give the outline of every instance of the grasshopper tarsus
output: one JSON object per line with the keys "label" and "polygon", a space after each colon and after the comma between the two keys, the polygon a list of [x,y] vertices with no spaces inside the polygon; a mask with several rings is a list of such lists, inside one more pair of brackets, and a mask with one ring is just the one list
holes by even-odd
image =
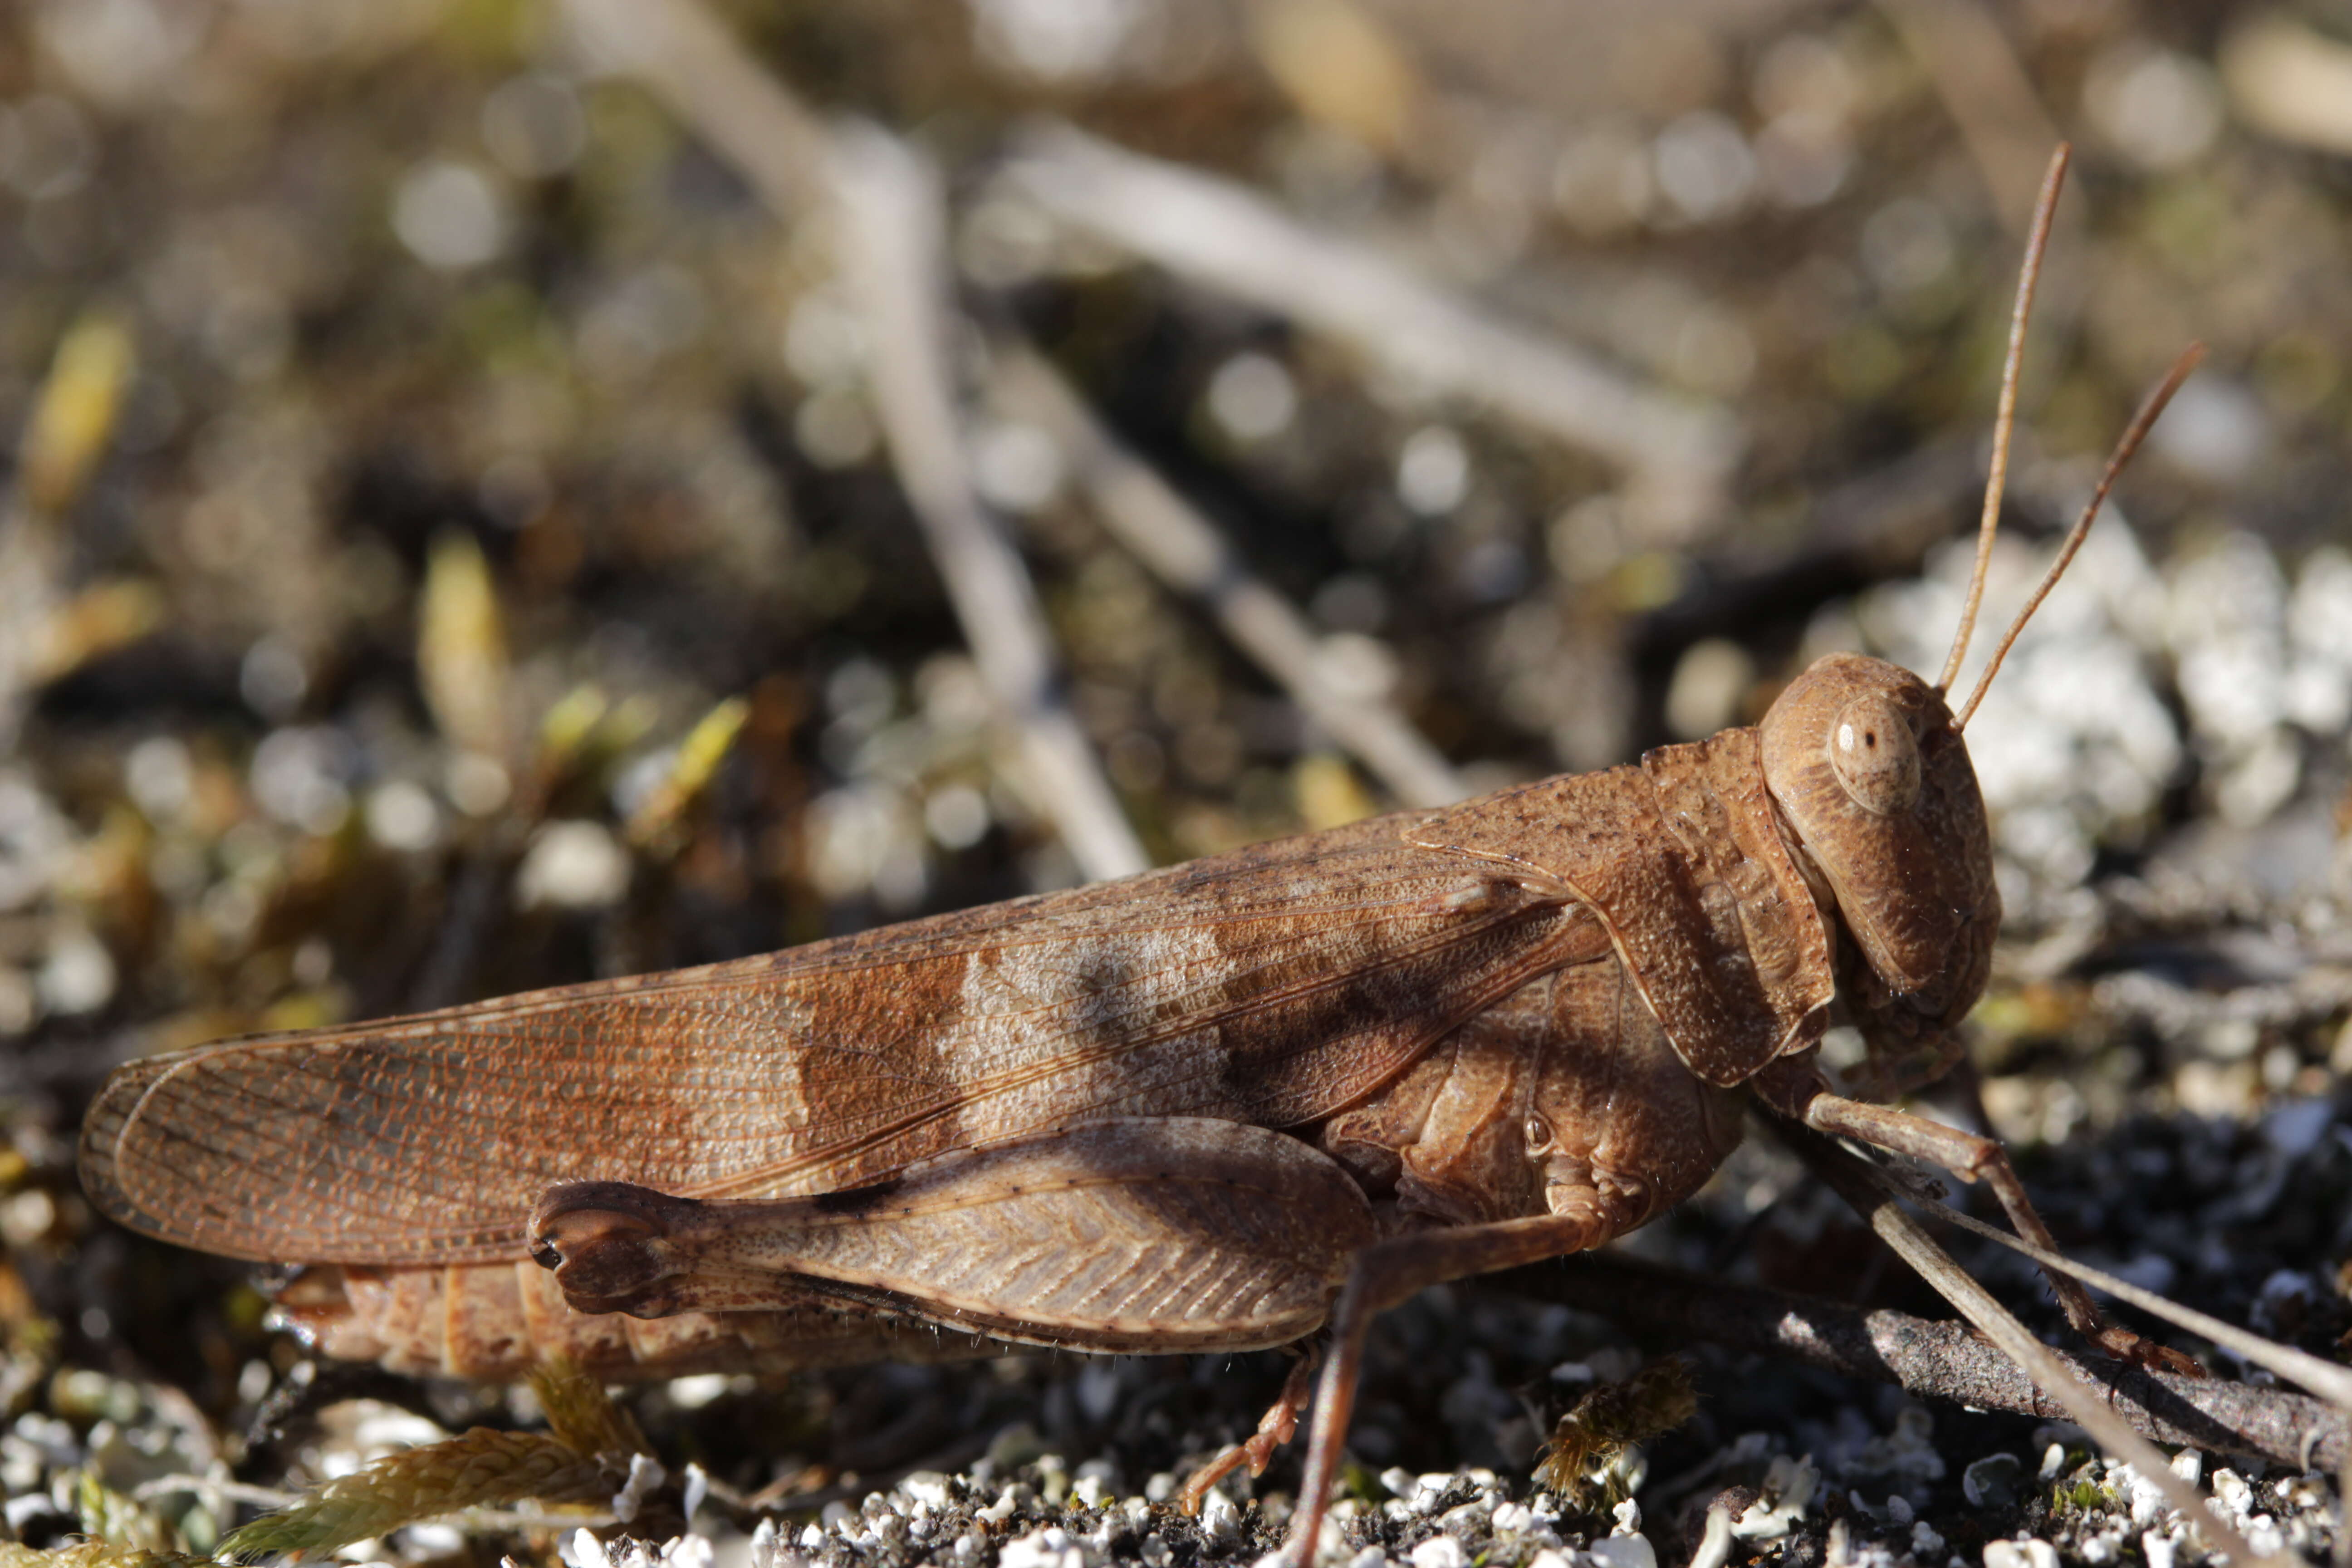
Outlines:
{"label": "grasshopper tarsus", "polygon": [[2108,1324],[2095,1335],[2087,1336],[2093,1344],[2106,1354],[2140,1372],[2164,1374],[2210,1382],[2215,1375],[2200,1363],[2186,1353],[2117,1325]]}
{"label": "grasshopper tarsus", "polygon": [[1210,1490],[1226,1476],[1245,1466],[1253,1477],[1263,1475],[1276,1450],[1295,1436],[1300,1418],[1312,1405],[1316,1373],[1321,1361],[1320,1349],[1311,1341],[1288,1348],[1295,1356],[1281,1390],[1249,1438],[1229,1446],[1196,1468],[1175,1495],[1179,1507],[1186,1514],[1199,1513]]}

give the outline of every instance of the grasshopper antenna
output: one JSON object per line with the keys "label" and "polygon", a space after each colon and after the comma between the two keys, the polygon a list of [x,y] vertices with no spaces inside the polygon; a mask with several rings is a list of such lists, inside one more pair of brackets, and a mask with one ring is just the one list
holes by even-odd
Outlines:
{"label": "grasshopper antenna", "polygon": [[[2051,566],[1996,648],[1968,700],[1952,722],[1955,733],[1963,730],[1988,689],[1994,676],[2032,615],[2055,585],[2082,544],[2113,484],[2176,392],[2202,360],[2206,350],[2200,342],[2192,344],[2181,353],[2161,383],[2147,395],[2108,459],[2098,484]],[[1979,570],[1981,578],[1983,561],[1979,556]]]}
{"label": "grasshopper antenna", "polygon": [[1983,503],[1976,558],[1969,592],[1947,662],[1934,688],[1939,695],[1948,690],[1958,675],[1982,598],[2007,476],[2026,331],[2059,196],[2071,159],[2071,145],[2062,142],[2053,153],[2039,195],[2014,303],[1995,425],[1993,448]]}

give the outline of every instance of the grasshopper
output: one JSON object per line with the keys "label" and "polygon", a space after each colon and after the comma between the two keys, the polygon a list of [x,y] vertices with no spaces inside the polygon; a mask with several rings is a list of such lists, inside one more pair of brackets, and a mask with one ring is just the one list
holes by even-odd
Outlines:
{"label": "grasshopper", "polygon": [[[1291,1346],[1328,1333],[1292,1550],[1311,1550],[1341,1452],[1368,1324],[1425,1286],[1602,1246],[1695,1192],[1737,1144],[1744,1105],[1986,1180],[2028,1241],[2052,1244],[1997,1143],[1829,1090],[1814,1048],[1833,1020],[1858,1025],[1885,1083],[1927,1079],[1955,1059],[1958,1027],[1985,986],[2000,914],[1986,815],[1948,688],[1976,616],[1973,593],[1940,682],[1857,655],[1823,658],[1783,690],[1759,725],[1648,752],[1637,765],[1532,783],[1445,809],[1396,815],[1104,884],[912,922],[744,961],[494,1000],[405,1019],[228,1041],[128,1065],[110,1079],[85,1121],[80,1172],[98,1206],[130,1228],[217,1254],[306,1265],[280,1303],[324,1351],[407,1369],[503,1377],[555,1351],[611,1376],[974,1353],[979,1342],[1166,1353]],[[2020,290],[1978,567],[1997,514],[2024,320],[2063,165],[2053,162]],[[1191,1495],[1240,1463],[1260,1470],[1309,1404],[1306,1360],[1256,1434],[1195,1476]],[[2076,1330],[2119,1352],[2137,1346],[2063,1279],[2059,1297]],[[2117,468],[2187,371],[2187,360],[2137,417],[2071,539],[2079,543]]]}

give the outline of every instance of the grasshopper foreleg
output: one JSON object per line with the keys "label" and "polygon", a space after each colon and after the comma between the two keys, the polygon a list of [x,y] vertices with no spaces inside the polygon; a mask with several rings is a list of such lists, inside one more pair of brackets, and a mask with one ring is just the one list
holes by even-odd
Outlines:
{"label": "grasshopper foreleg", "polygon": [[[1822,1092],[1812,1097],[1803,1107],[1801,1120],[1807,1127],[1938,1166],[1965,1181],[1985,1181],[2020,1237],[2053,1254],[2061,1249],[2032,1204],[1999,1142],[1886,1107]],[[2185,1355],[2108,1321],[2079,1282],[2061,1274],[2047,1274],[2069,1323],[2084,1339],[2112,1355],[2137,1365],[2189,1376],[2203,1376],[2202,1368]]]}

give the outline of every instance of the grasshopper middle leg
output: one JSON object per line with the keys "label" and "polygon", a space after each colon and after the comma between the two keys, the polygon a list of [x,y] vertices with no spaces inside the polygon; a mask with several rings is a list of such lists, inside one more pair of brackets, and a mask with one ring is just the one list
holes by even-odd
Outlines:
{"label": "grasshopper middle leg", "polygon": [[1596,1213],[1573,1211],[1474,1226],[1433,1229],[1376,1242],[1357,1253],[1330,1319],[1330,1342],[1322,1372],[1297,1509],[1284,1553],[1290,1568],[1309,1568],[1339,1467],[1360,1374],[1368,1331],[1374,1317],[1430,1286],[1574,1253],[1609,1238],[1613,1228]]}
{"label": "grasshopper middle leg", "polygon": [[1253,1478],[1263,1474],[1276,1449],[1295,1436],[1300,1416],[1310,1407],[1314,1396],[1315,1373],[1321,1361],[1319,1343],[1309,1339],[1286,1349],[1295,1358],[1280,1392],[1249,1438],[1228,1446],[1193,1472],[1178,1494],[1179,1506],[1187,1513],[1198,1513],[1211,1488],[1234,1470],[1246,1465]]}

